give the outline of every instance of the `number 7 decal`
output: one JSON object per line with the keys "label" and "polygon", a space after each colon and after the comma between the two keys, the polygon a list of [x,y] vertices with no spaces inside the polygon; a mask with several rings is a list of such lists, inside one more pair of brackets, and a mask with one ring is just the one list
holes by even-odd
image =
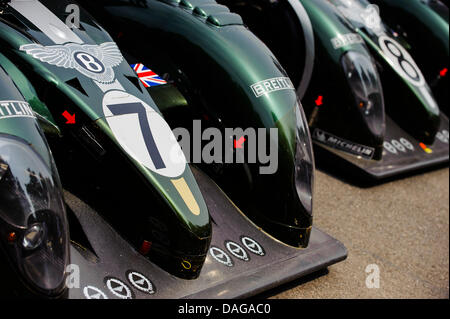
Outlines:
{"label": "number 7 decal", "polygon": [[141,103],[137,102],[132,103],[107,105],[108,109],[116,116],[122,115],[137,114],[138,116],[139,122],[146,147],[156,169],[162,169],[167,168],[162,158],[159,150],[157,146],[151,130],[147,116],[147,110]]}

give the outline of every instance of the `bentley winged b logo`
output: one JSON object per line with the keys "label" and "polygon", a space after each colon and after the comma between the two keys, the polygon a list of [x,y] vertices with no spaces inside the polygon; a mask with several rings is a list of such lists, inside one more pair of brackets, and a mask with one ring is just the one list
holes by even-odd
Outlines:
{"label": "bentley winged b logo", "polygon": [[82,74],[100,83],[110,83],[114,81],[115,76],[113,68],[119,65],[123,61],[123,57],[117,45],[113,42],[106,42],[100,45],[94,45],[69,43],[64,45],[45,46],[38,44],[32,44],[22,45],[19,49],[41,61],[49,64],[68,69],[74,69],[78,71]]}

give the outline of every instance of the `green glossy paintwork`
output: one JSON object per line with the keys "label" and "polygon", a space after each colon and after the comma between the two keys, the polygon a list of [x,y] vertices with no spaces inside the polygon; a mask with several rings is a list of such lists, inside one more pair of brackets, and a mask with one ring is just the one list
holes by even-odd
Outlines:
{"label": "green glossy paintwork", "polygon": [[[370,55],[365,44],[359,43],[348,44],[339,48],[334,48],[331,39],[354,32],[335,10],[331,3],[324,1],[312,1],[306,0],[301,2],[310,17],[314,32],[316,51],[314,71],[310,84],[303,99],[312,130],[318,128],[340,137],[375,149],[375,159],[380,159],[383,148],[385,125],[384,117],[374,119],[379,133],[375,133],[370,130],[366,122],[362,117],[356,105],[354,97],[341,64],[342,58],[349,51],[357,52],[368,57]],[[319,95],[323,96],[323,105],[316,108],[315,101]],[[377,107],[384,108],[384,104]]]}
{"label": "green glossy paintwork", "polygon": [[32,84],[20,70],[8,59],[4,55],[0,53],[0,64],[10,76],[14,81],[15,84],[27,102],[28,102],[38,118],[39,123],[45,133],[52,134],[59,134],[60,131],[53,117],[45,104],[39,99],[36,91]]}
{"label": "green glossy paintwork", "polygon": [[[179,212],[179,218],[188,229],[198,236],[198,238],[205,239],[210,236],[209,219],[208,211],[205,202],[198,199],[203,199],[200,191],[198,188],[191,170],[188,167],[185,172],[180,178],[185,178],[200,208],[201,213],[197,216],[191,213],[183,200],[179,196],[177,191],[169,178],[163,178],[152,172],[139,162],[131,158],[130,157],[136,168],[140,171],[144,178],[148,181],[157,189],[168,205],[172,208],[174,212]],[[113,134],[110,128],[104,119],[100,119],[95,122],[111,140],[115,139]]]}
{"label": "green glossy paintwork", "polygon": [[[377,52],[387,63],[391,63],[390,61],[382,51],[378,44],[378,36],[366,28],[355,28],[355,30],[365,39],[367,44]],[[417,87],[413,85],[406,80],[403,80],[415,94],[419,98],[423,105],[426,109],[428,113],[432,116],[439,117],[439,111],[433,108],[428,104],[423,96],[423,94],[419,91]],[[363,0],[357,0],[362,4],[366,6],[370,5],[370,2]],[[333,3],[339,3],[340,0],[332,0]]]}
{"label": "green glossy paintwork", "polygon": [[[20,138],[24,141],[39,154],[49,168],[52,168],[52,159],[51,154],[42,132],[35,118],[29,117],[0,117],[0,134],[4,134]],[[9,76],[0,65],[0,102],[5,101],[25,101],[25,100],[16,87]]]}
{"label": "green glossy paintwork", "polygon": [[[440,122],[439,114],[439,110],[428,103],[426,98],[421,91],[422,88],[415,86],[398,74],[392,67],[391,62],[381,50],[378,44],[377,36],[364,28],[358,28],[352,25],[352,23],[340,13],[336,7],[340,2],[336,0],[324,1],[326,0],[300,0],[307,11],[311,19],[316,36],[320,40],[318,44],[326,48],[326,55],[334,61],[336,67],[331,67],[330,74],[340,68],[341,66],[337,59],[342,53],[350,48],[346,47],[336,50],[331,47],[331,40],[336,34],[357,33],[362,36],[367,46],[376,59],[380,62],[385,70],[381,75],[383,86],[385,93],[390,92],[385,97],[386,108],[387,112],[399,122],[411,134],[417,138],[432,144]],[[319,53],[316,61],[319,64],[324,53]],[[358,46],[361,50],[361,44],[351,45],[351,50],[355,50]],[[424,90],[429,90],[428,86],[424,85]],[[365,0],[363,4],[369,4]],[[337,87],[332,89],[336,91]]]}
{"label": "green glossy paintwork", "polygon": [[386,24],[400,35],[406,43],[409,51],[423,72],[425,77],[430,85],[432,90],[441,110],[448,114],[449,110],[449,96],[448,92],[449,80],[448,74],[442,77],[440,73],[444,68],[448,69],[449,53],[449,11],[444,5],[431,1],[430,3],[420,0],[372,0],[373,3],[379,6],[381,15]]}
{"label": "green glossy paintwork", "polygon": [[[149,185],[163,198],[167,205],[167,214],[172,214],[190,235],[202,241],[207,240],[211,235],[211,228],[209,214],[202,195],[188,165],[185,172],[176,179],[184,178],[188,185],[200,209],[200,215],[196,216],[189,210],[184,201],[169,179],[151,171],[136,161],[126,152],[122,149],[104,119],[102,102],[104,94],[92,80],[71,69],[66,69],[43,63],[29,55],[19,50],[21,45],[33,43],[25,34],[0,21],[0,40],[2,53],[18,67],[22,73],[16,71],[15,78],[18,83],[18,87],[25,88],[22,74],[31,79],[36,88],[43,91],[48,89],[52,96],[46,95],[44,100],[57,122],[63,134],[95,121],[109,138],[119,147],[135,166],[141,176],[147,180]],[[158,107],[141,85],[137,86],[128,79],[132,78],[136,79],[135,83],[139,83],[136,75],[125,59],[120,65],[114,68],[115,76],[126,92],[142,100],[159,113]],[[73,30],[79,38],[87,44],[101,44],[112,40],[106,32],[93,22],[89,15],[82,11],[82,29]],[[48,7],[64,21],[65,17],[64,9],[71,1],[41,1]],[[26,31],[32,33],[33,37],[43,45],[54,45],[46,35],[41,32],[24,27]],[[67,126],[61,115],[66,109],[77,114],[77,125],[73,127]],[[67,82],[76,78],[82,86],[83,92],[71,86]],[[24,19],[19,14],[16,19]],[[35,111],[43,112],[36,107]],[[58,95],[58,100],[52,97]],[[179,240],[183,238],[180,233]],[[202,252],[206,255],[206,249]],[[31,96],[33,91],[29,90]],[[191,252],[187,251],[186,256]],[[45,112],[41,113],[45,117]],[[191,244],[195,246],[195,241]],[[191,251],[196,251],[195,247]]]}
{"label": "green glossy paintwork", "polygon": [[[380,13],[383,19],[386,17],[393,18],[398,13],[402,14],[406,13],[411,22],[416,24],[416,28],[424,28],[429,37],[439,39],[440,44],[443,46],[448,57],[449,53],[449,24],[448,15],[440,14],[421,0],[373,0],[370,2],[377,4],[380,8]],[[385,21],[390,23],[391,19]],[[427,50],[430,48],[425,48],[423,49]]]}
{"label": "green glossy paintwork", "polygon": [[[143,7],[120,1],[110,2],[100,8],[93,3],[82,2],[96,17],[105,14],[101,22],[111,34],[123,34],[116,40],[119,45],[150,68],[170,72],[170,65],[174,65],[188,77],[195,90],[199,91],[208,115],[220,122],[221,127],[236,128],[279,128],[279,170],[273,175],[262,175],[252,166],[248,176],[238,164],[219,184],[247,215],[262,216],[270,222],[300,229],[295,240],[287,239],[294,246],[306,246],[308,241],[306,233],[312,222],[312,218],[301,205],[294,187],[294,165],[296,145],[296,130],[295,113],[298,105],[295,90],[279,91],[257,98],[252,91],[251,85],[271,78],[287,76],[277,60],[266,46],[235,17],[211,0],[191,1],[192,6],[180,6],[178,1],[145,1]],[[132,41],[137,31],[147,41]],[[163,58],[152,56],[152,51],[159,51]],[[272,234],[279,239],[285,234]],[[158,43],[165,44],[158,47]]]}
{"label": "green glossy paintwork", "polygon": [[[415,129],[423,131],[425,135],[424,137],[428,136],[427,142],[433,141],[440,122],[439,113],[440,115],[439,109],[430,104],[421,89],[431,92],[427,84],[419,87],[413,84],[401,76],[396,71],[391,74],[396,74],[398,77],[397,83],[403,83],[398,89],[398,95],[405,94],[413,94],[416,98],[417,103],[410,105],[398,105],[394,106],[387,104],[388,112],[390,107],[395,107],[403,110],[409,114],[414,122]],[[366,27],[360,28],[352,25],[351,22],[341,15],[341,19],[345,20],[350,29],[358,33],[362,36],[372,52],[376,54],[384,62],[384,66],[389,67],[393,62],[383,53],[378,43],[378,35],[376,34]],[[370,2],[363,0],[354,0],[360,3],[364,8],[371,4]],[[330,0],[329,3],[336,5],[336,6],[341,4],[340,0]],[[318,4],[325,2],[324,0],[303,0],[304,2],[313,1]],[[340,15],[338,11],[336,11],[335,15]],[[388,36],[386,28],[384,34]],[[403,89],[405,93],[400,93]],[[385,81],[384,86],[388,85]],[[408,130],[411,131],[412,127]]]}

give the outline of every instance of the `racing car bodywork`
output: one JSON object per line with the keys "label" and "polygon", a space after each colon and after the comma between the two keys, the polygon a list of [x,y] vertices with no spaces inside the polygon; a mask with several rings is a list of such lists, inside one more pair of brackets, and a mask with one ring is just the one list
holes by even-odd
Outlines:
{"label": "racing car bodywork", "polygon": [[[309,133],[303,112],[291,82],[277,60],[264,44],[244,26],[240,17],[212,0],[201,0],[185,1],[173,0],[162,1],[152,0],[135,3],[126,1],[80,1],[113,36],[133,64],[141,63],[150,67],[160,74],[168,74],[168,81],[173,81],[189,102],[174,110],[167,109],[163,112],[170,124],[190,128],[194,119],[203,119],[204,127],[214,127],[224,131],[228,128],[241,128],[266,129],[267,140],[274,140],[269,134],[269,129],[278,129],[278,169],[267,174],[260,174],[259,165],[250,162],[229,164],[225,160],[202,166],[245,214],[266,231],[278,239],[295,247],[307,247],[312,223],[312,204],[314,163]],[[158,95],[157,88],[148,88],[153,97]],[[243,136],[226,136],[228,142]],[[139,34],[143,41],[136,41],[135,34]],[[155,43],[159,44],[157,50],[153,49]]]}
{"label": "racing car bodywork", "polygon": [[[66,7],[72,3],[59,1],[45,1],[45,5],[38,1],[11,1],[3,11],[0,32],[0,39],[5,56],[12,61],[11,68],[16,66],[32,83],[39,96],[53,114],[64,138],[49,139],[65,185],[84,200],[95,207],[138,249],[152,242],[150,258],[172,273],[185,278],[196,278],[205,260],[211,237],[211,227],[207,208],[196,182],[170,129],[149,94],[141,88],[136,76],[111,38],[84,13],[81,23],[83,28],[71,30],[64,22]],[[76,124],[66,124],[66,119],[60,115],[66,112],[76,115]],[[30,86],[16,76],[15,82],[19,89]],[[182,267],[183,260],[193,265],[188,270]]]}
{"label": "racing car bodywork", "polygon": [[[148,91],[131,67],[133,47],[125,49],[127,60],[106,31],[73,1],[12,0],[0,2],[0,63],[33,111],[45,133],[60,173],[65,192],[67,217],[70,228],[70,256],[75,276],[64,298],[166,298],[191,297],[223,298],[249,296],[345,259],[346,251],[341,243],[312,227],[313,158],[308,130],[294,91],[278,63],[268,49],[240,25],[236,26],[236,46],[242,46],[255,54],[237,57],[232,70],[237,71],[252,56],[259,68],[252,64],[240,73],[251,72],[242,84],[221,68],[221,63],[230,63],[231,54],[220,55],[217,51],[210,61],[211,72],[220,78],[225,78],[231,101],[239,102],[242,113],[255,115],[250,120],[238,123],[244,127],[252,126],[275,127],[280,130],[279,156],[282,169],[270,178],[253,181],[253,188],[259,189],[260,196],[287,196],[281,216],[272,215],[286,223],[273,225],[268,235],[249,220],[250,213],[244,209],[245,215],[209,177],[196,168],[190,168],[176,138],[160,112],[159,105],[176,123],[195,111],[195,107],[184,113],[187,101],[174,85],[164,85]],[[176,9],[183,21],[203,32],[205,49],[212,50],[205,42],[212,41],[223,50],[214,25],[176,7],[155,1],[161,18]],[[284,92],[271,92],[259,99],[254,95],[265,86],[254,89],[245,85],[267,78],[283,76]],[[208,55],[191,43],[185,54],[205,61]],[[67,22],[74,4],[80,15],[79,26]],[[0,188],[6,176],[0,137]],[[228,125],[232,114],[225,114],[212,119]],[[256,197],[257,191],[248,200],[262,203],[268,199]],[[18,123],[0,117],[0,131],[4,130],[3,123]],[[212,99],[212,94],[195,94],[194,98]],[[172,71],[173,64],[164,64],[162,59],[160,67]],[[219,95],[217,99],[226,104],[226,94]],[[186,80],[180,87],[191,92]],[[269,206],[259,215],[268,215]],[[241,178],[233,183],[240,187]],[[16,128],[6,125],[6,131]],[[253,280],[263,275],[265,280]],[[274,264],[281,270],[273,271]],[[14,99],[6,94],[5,99]]]}
{"label": "racing car bodywork", "polygon": [[[304,70],[300,67],[292,68],[296,60],[303,60],[305,53],[299,57],[287,54],[290,46],[273,39],[279,34],[294,34],[293,28],[297,27],[297,36],[306,39],[307,29],[303,20],[309,19],[314,31],[315,59],[311,81],[302,100],[312,133],[318,161],[335,167],[340,163],[356,170],[358,176],[378,179],[448,161],[448,119],[442,114],[421,71],[408,52],[393,38],[388,33],[378,14],[377,9],[365,1],[326,1],[320,0],[290,1],[247,1],[223,0],[232,10],[241,14],[246,22],[268,45],[280,59],[297,87],[301,85],[298,74]],[[297,13],[299,4],[306,10],[308,17]],[[282,20],[283,15],[291,18]]]}
{"label": "racing car bodywork", "polygon": [[429,0],[425,1],[417,0],[408,1],[404,0],[372,0],[371,3],[378,5],[383,20],[389,27],[392,34],[397,37],[402,39],[402,41],[417,63],[422,71],[426,80],[430,85],[434,96],[441,110],[448,116],[449,105],[448,92],[449,82],[448,78],[449,42],[449,12],[447,7],[441,2],[437,0]]}
{"label": "racing car bodywork", "polygon": [[[67,292],[65,288],[66,268],[70,263],[68,226],[62,191],[57,170],[47,143],[30,104],[26,102],[3,67],[6,61],[5,57],[0,53],[0,260],[0,271],[2,275],[1,295],[14,294],[29,296],[31,292],[50,297],[58,297]],[[38,100],[34,100],[34,105],[40,104]],[[24,285],[30,289],[23,289]],[[16,284],[21,281],[23,285]]]}

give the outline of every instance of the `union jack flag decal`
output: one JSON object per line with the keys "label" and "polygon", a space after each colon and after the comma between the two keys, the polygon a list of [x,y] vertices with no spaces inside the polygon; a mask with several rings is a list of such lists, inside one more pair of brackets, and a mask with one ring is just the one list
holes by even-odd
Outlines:
{"label": "union jack flag decal", "polygon": [[167,84],[167,82],[154,72],[146,67],[141,63],[137,63],[139,64],[135,64],[131,65],[131,66],[137,74],[139,78],[143,84],[146,88],[156,86]]}

